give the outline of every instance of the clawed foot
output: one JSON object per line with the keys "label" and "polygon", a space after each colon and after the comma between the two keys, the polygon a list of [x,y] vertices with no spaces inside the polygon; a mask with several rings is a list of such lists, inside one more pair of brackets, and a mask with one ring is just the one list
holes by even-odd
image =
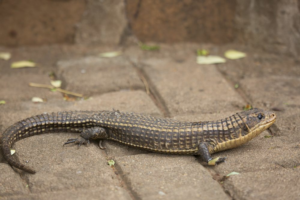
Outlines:
{"label": "clawed foot", "polygon": [[209,161],[208,160],[208,165],[213,165],[213,166],[220,163],[224,162],[226,158],[224,157],[220,158],[222,157],[218,157],[213,159]]}
{"label": "clawed foot", "polygon": [[103,147],[102,143],[103,145],[103,140],[100,140],[99,143],[99,147],[101,150],[105,150],[107,148]]}
{"label": "clawed foot", "polygon": [[63,146],[67,144],[74,143],[74,144],[78,144],[78,146],[82,146],[80,145],[85,144],[87,145],[90,144],[90,141],[81,137],[80,138],[72,139],[68,139],[67,142],[64,143]]}

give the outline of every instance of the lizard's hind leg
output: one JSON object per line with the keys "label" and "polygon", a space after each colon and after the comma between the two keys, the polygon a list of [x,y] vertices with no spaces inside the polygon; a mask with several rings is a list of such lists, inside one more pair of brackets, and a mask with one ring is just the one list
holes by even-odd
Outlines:
{"label": "lizard's hind leg", "polygon": [[[83,130],[81,133],[79,138],[72,139],[68,139],[67,142],[64,143],[64,145],[72,143],[77,144],[80,146],[83,144],[88,144],[90,143],[90,139],[101,139],[100,141],[107,138],[108,137],[105,129],[101,127],[91,127],[93,128],[88,128]],[[102,147],[103,149],[102,144],[100,147],[100,142],[99,144],[100,148]]]}

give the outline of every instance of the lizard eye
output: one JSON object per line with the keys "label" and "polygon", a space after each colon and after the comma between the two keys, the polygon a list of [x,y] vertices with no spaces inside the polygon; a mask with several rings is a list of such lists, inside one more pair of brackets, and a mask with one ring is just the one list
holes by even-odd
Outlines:
{"label": "lizard eye", "polygon": [[260,121],[263,117],[261,113],[260,114],[259,113],[257,117]]}

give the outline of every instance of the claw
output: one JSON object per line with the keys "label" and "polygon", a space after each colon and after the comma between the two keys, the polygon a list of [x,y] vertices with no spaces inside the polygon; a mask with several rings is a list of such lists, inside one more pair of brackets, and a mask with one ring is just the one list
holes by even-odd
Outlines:
{"label": "claw", "polygon": [[106,148],[102,146],[103,140],[100,140],[99,143],[99,147],[101,150],[105,150]]}
{"label": "claw", "polygon": [[208,165],[215,165],[225,161],[226,158],[225,157],[223,158],[218,157],[213,159],[209,161],[208,160]]}
{"label": "claw", "polygon": [[67,142],[64,143],[63,146],[67,144],[74,143],[74,144],[78,144],[78,148],[79,147],[83,144],[87,144],[86,145],[90,144],[90,141],[83,138],[77,138],[75,139],[68,139]]}
{"label": "claw", "polygon": [[225,162],[226,158],[227,157],[221,157],[223,158],[219,158],[216,162],[216,164],[218,164],[224,162]]}
{"label": "claw", "polygon": [[75,139],[68,139],[67,142],[64,143],[63,146],[67,144],[73,143],[77,143],[75,142],[79,139],[77,138]]}

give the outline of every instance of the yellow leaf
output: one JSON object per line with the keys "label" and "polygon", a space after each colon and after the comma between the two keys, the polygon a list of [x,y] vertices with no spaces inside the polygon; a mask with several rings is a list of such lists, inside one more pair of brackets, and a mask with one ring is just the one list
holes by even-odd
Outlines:
{"label": "yellow leaf", "polygon": [[240,175],[240,173],[236,172],[232,172],[226,175],[228,177],[234,175]]}
{"label": "yellow leaf", "polygon": [[44,100],[42,98],[38,97],[33,97],[32,100],[32,102],[36,103],[40,102],[44,102]]}
{"label": "yellow leaf", "polygon": [[211,55],[207,56],[197,56],[197,63],[200,64],[213,64],[224,63],[227,61],[223,58],[218,56],[214,56]]}
{"label": "yellow leaf", "polygon": [[6,101],[2,100],[0,100],[0,105],[5,104],[6,104]]}
{"label": "yellow leaf", "polygon": [[11,58],[11,54],[6,52],[0,52],[0,59],[7,60],[9,60]]}
{"label": "yellow leaf", "polygon": [[122,54],[122,52],[118,51],[114,51],[116,52],[109,52],[98,54],[102,57],[110,58],[118,56]]}
{"label": "yellow leaf", "polygon": [[57,88],[61,87],[62,81],[60,80],[52,80],[51,83],[51,85]]}
{"label": "yellow leaf", "polygon": [[16,151],[13,149],[10,150],[11,155],[14,155]]}
{"label": "yellow leaf", "polygon": [[30,67],[34,67],[37,65],[33,62],[29,61],[17,61],[19,62],[14,62],[11,64],[11,68],[19,68]]}
{"label": "yellow leaf", "polygon": [[247,56],[246,55],[245,53],[234,50],[227,50],[225,53],[225,57],[229,59],[239,59]]}
{"label": "yellow leaf", "polygon": [[115,162],[114,160],[110,160],[108,161],[107,162],[109,166],[114,166]]}

